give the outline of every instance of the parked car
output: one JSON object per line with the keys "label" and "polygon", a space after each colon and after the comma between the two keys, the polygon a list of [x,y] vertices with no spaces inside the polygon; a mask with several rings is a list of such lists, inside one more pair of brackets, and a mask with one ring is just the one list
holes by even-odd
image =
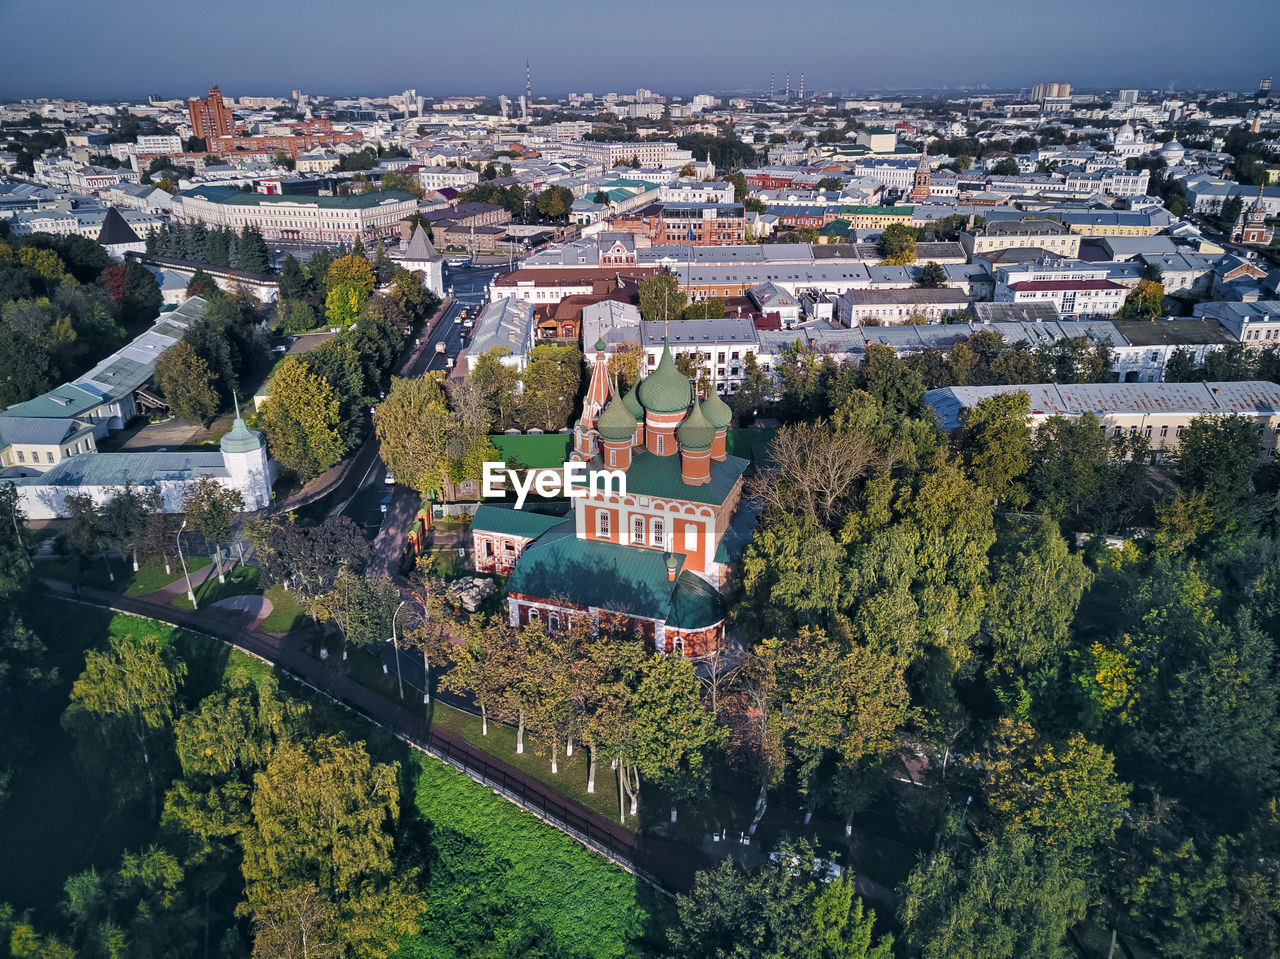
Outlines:
{"label": "parked car", "polygon": [[391,471],[387,471],[384,476],[384,483],[388,485],[392,485],[395,483],[395,479]]}

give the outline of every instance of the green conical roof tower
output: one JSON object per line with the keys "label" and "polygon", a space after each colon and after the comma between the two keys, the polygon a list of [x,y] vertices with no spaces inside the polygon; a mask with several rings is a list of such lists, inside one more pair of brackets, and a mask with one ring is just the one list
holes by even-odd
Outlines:
{"label": "green conical roof tower", "polygon": [[613,399],[604,410],[597,421],[596,428],[602,439],[611,442],[627,442],[634,436],[638,422],[636,418],[617,397],[617,389],[613,388]]}
{"label": "green conical roof tower", "polygon": [[256,452],[262,448],[261,434],[251,431],[240,415],[238,404],[238,398],[234,398],[236,415],[232,429],[221,439],[220,448],[223,453],[243,453]]}
{"label": "green conical roof tower", "polygon": [[702,413],[715,430],[727,429],[732,419],[732,412],[728,405],[720,398],[713,385],[707,397],[702,403]]}
{"label": "green conical roof tower", "polygon": [[707,420],[702,411],[701,404],[695,400],[692,410],[677,430],[677,439],[682,448],[691,452],[699,452],[710,450],[714,441],[715,427]]}
{"label": "green conical roof tower", "polygon": [[687,380],[676,368],[667,340],[664,336],[664,350],[657,367],[654,372],[643,379],[638,387],[638,397],[645,410],[661,414],[672,414],[682,412],[688,408],[692,398],[692,390]]}

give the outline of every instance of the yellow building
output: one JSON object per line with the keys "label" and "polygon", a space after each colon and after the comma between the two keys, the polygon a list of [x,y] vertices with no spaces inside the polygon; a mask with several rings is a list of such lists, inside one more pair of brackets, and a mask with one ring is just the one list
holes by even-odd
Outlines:
{"label": "yellow building", "polygon": [[878,206],[844,205],[839,208],[837,218],[848,222],[851,229],[865,229],[870,230],[883,229],[892,224],[912,225],[914,206],[896,206],[892,207]]}

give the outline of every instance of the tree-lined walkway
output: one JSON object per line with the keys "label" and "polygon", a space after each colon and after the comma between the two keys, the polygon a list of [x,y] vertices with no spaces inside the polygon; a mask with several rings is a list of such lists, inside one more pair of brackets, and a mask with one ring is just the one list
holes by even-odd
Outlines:
{"label": "tree-lined walkway", "polygon": [[310,656],[298,635],[279,636],[246,626],[240,613],[207,608],[195,613],[146,599],[131,598],[99,589],[46,578],[46,586],[63,597],[159,621],[215,637],[270,664],[388,730],[410,744],[456,767],[554,826],[608,857],[614,862],[668,891],[687,885],[691,850],[680,844],[678,855],[665,840],[639,837],[618,824],[586,808],[444,729],[433,728],[429,722]]}

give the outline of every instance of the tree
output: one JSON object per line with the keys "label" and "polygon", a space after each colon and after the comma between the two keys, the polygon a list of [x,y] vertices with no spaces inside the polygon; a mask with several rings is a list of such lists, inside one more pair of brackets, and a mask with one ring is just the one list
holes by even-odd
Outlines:
{"label": "tree", "polygon": [[318,621],[332,623],[338,628],[342,636],[344,660],[348,643],[363,647],[387,641],[391,636],[391,621],[400,597],[393,582],[384,577],[375,579],[362,576],[347,567],[339,571],[329,589],[308,599],[306,606],[307,612]]}
{"label": "tree", "polygon": [[1025,484],[1034,507],[1062,520],[1079,518],[1097,504],[1108,451],[1097,417],[1089,412],[1077,419],[1053,415],[1040,424],[1033,435]]}
{"label": "tree", "polygon": [[438,378],[430,376],[414,379],[393,378],[387,397],[374,411],[374,425],[383,461],[399,482],[416,490],[427,498],[439,493],[449,464],[449,442],[457,427]]}
{"label": "tree", "polygon": [[1029,397],[1025,390],[986,397],[964,415],[962,447],[969,472],[974,481],[991,491],[998,502],[1008,502],[1016,507],[1026,502],[1026,495],[1018,484],[1028,469],[1031,438]]}
{"label": "tree", "polygon": [[299,356],[288,356],[278,369],[271,382],[271,393],[261,412],[260,421],[273,456],[284,467],[306,483],[341,460],[348,448],[339,432],[340,419],[338,398],[332,386],[322,377],[311,372],[306,361]]}
{"label": "tree", "polygon": [[821,421],[811,425],[805,424],[783,427],[770,442],[770,466],[757,472],[748,483],[747,493],[776,513],[793,513],[828,524],[841,513],[866,477],[881,466],[881,456],[873,440],[864,433],[839,431]]}
{"label": "tree", "polygon": [[534,196],[534,204],[537,212],[548,219],[562,221],[567,219],[571,211],[574,198],[572,191],[564,187],[552,186]]}
{"label": "tree", "polygon": [[352,324],[372,294],[375,284],[374,271],[367,258],[360,253],[335,259],[325,272],[326,306],[327,318],[332,325],[345,327]]}
{"label": "tree", "polygon": [[873,942],[874,912],[865,912],[849,875],[826,881],[811,844],[783,844],[756,874],[745,873],[727,857],[716,869],[697,872],[691,892],[676,897],[676,924],[667,931],[674,959],[847,959],[892,959],[892,944],[888,934]]}
{"label": "tree", "polygon": [[660,272],[644,277],[639,284],[639,305],[642,316],[646,321],[667,320],[680,317],[687,305],[687,296],[680,288],[677,278],[672,273]]}
{"label": "tree", "polygon": [[135,328],[152,322],[159,314],[163,301],[161,292],[153,274],[141,265],[132,261],[125,261],[103,269],[100,281],[117,311],[117,315],[126,328]]}
{"label": "tree", "polygon": [[233,249],[229,264],[232,269],[261,274],[267,273],[269,269],[269,252],[261,232],[254,226],[244,226]]}
{"label": "tree", "polygon": [[989,747],[985,770],[987,803],[1007,831],[1030,831],[1039,845],[1058,851],[1068,857],[1079,854],[1087,860],[1098,846],[1111,841],[1128,807],[1129,787],[1115,776],[1111,754],[1075,731],[1064,742],[1056,745],[1040,739],[1028,723],[1002,718]]}
{"label": "tree", "polygon": [[1065,648],[1069,630],[1084,591],[1093,579],[1079,555],[1071,554],[1055,523],[1043,515],[1022,536],[1010,536],[1007,544],[1001,544],[993,563],[986,629],[995,644],[994,665],[1011,676],[1020,677],[1054,664]]}
{"label": "tree", "polygon": [[583,362],[582,352],[575,346],[555,346],[543,344],[533,347],[527,364],[521,374],[523,389],[521,408],[522,417],[527,427],[537,426],[548,432],[557,430],[566,425],[572,415],[580,386]]}
{"label": "tree", "polygon": [[220,544],[231,540],[231,521],[235,514],[244,508],[243,497],[239,491],[225,486],[207,475],[202,475],[195,483],[188,486],[183,494],[183,508],[192,527],[215,547],[216,566],[220,582],[223,578]]}
{"label": "tree", "polygon": [[[271,936],[270,921],[283,918],[293,939],[299,931],[299,896],[305,899],[308,886],[314,886],[336,914],[320,908],[321,930],[334,927],[333,938],[354,948],[357,956],[381,955],[393,949],[400,935],[412,930],[418,907],[395,872],[392,829],[399,818],[398,765],[372,763],[363,743],[351,743],[341,736],[326,736],[310,741],[282,744],[254,780],[251,803],[252,825],[243,835],[245,901],[240,910],[259,919],[258,931]],[[260,954],[267,952],[265,945],[254,949]]]}
{"label": "tree", "polygon": [[604,206],[608,206],[610,202],[609,194],[603,190],[595,192],[591,202]]}
{"label": "tree", "polygon": [[108,651],[87,650],[84,670],[73,686],[70,705],[62,718],[63,725],[75,742],[76,755],[83,769],[115,795],[118,805],[147,798],[154,819],[159,787],[168,781],[166,769],[170,762],[172,726],[179,712],[178,694],[187,669],[171,645],[162,646],[154,634],[137,638],[112,636]]}
{"label": "tree", "polygon": [[1163,314],[1164,289],[1162,283],[1144,277],[1127,296],[1125,302],[1116,315],[1117,318],[1136,317],[1154,318]]}
{"label": "tree", "polygon": [[891,265],[903,265],[916,262],[916,231],[912,228],[895,222],[885,228],[878,241],[879,251],[885,263]]}
{"label": "tree", "polygon": [[1005,157],[999,161],[990,168],[992,174],[996,176],[1018,176],[1021,172],[1020,167],[1016,159],[1009,157]]}
{"label": "tree", "polygon": [[500,708],[502,696],[507,684],[508,671],[507,666],[513,641],[513,631],[505,617],[496,617],[486,621],[473,621],[463,626],[463,643],[453,651],[453,668],[441,678],[441,684],[445,689],[457,693],[471,693],[481,711],[482,735],[487,736],[489,718],[492,711]]}
{"label": "tree", "polygon": [[216,415],[219,407],[219,398],[208,363],[199,355],[188,341],[182,340],[163,353],[156,362],[154,381],[174,414],[184,421],[192,424],[207,422]]}
{"label": "tree", "polygon": [[1085,882],[1064,865],[1059,855],[1039,847],[1027,832],[1013,832],[984,847],[966,863],[958,853],[943,852],[917,866],[899,890],[899,914],[907,956],[923,959],[1012,959],[1024,956],[1065,959],[1075,954],[1064,942],[1068,928],[1084,916],[1089,897]]}
{"label": "tree", "polygon": [[291,253],[286,255],[281,264],[278,280],[279,297],[283,300],[301,300],[313,292],[310,279],[299,261]]}
{"label": "tree", "polygon": [[923,267],[917,285],[923,288],[938,288],[946,285],[947,277],[945,269],[935,261],[929,261]]}
{"label": "tree", "polygon": [[1196,362],[1191,347],[1181,346],[1175,348],[1169,355],[1162,378],[1165,382],[1192,382],[1198,379]]}

